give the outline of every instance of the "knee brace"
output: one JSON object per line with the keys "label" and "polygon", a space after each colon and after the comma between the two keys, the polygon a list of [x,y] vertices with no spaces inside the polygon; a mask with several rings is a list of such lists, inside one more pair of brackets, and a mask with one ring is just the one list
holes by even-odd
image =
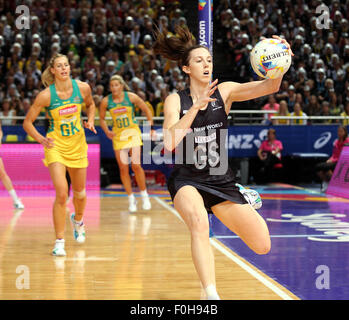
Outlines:
{"label": "knee brace", "polygon": [[77,191],[73,190],[73,197],[77,199],[82,199],[86,197],[86,189],[81,190],[83,191]]}

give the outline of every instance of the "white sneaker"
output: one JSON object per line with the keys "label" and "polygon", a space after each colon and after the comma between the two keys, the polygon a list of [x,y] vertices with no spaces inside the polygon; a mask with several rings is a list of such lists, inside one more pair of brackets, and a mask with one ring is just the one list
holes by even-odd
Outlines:
{"label": "white sneaker", "polygon": [[66,253],[64,248],[65,242],[65,240],[63,239],[58,240],[58,238],[55,243],[55,246],[52,252],[52,255],[57,256],[66,256]]}
{"label": "white sneaker", "polygon": [[20,199],[19,199],[13,203],[14,208],[17,209],[24,209],[24,206]]}
{"label": "white sneaker", "polygon": [[322,182],[321,189],[320,191],[323,193],[325,193],[327,190],[328,186],[328,182],[324,182],[326,181]]}
{"label": "white sneaker", "polygon": [[129,212],[131,212],[132,213],[137,211],[137,200],[136,202],[135,198],[129,198]]}
{"label": "white sneaker", "polygon": [[74,212],[71,216],[71,220],[73,225],[73,231],[74,239],[79,243],[84,243],[85,241],[85,228],[84,224],[80,225],[80,222],[76,222],[75,219],[75,214]]}
{"label": "white sneaker", "polygon": [[260,196],[258,192],[252,189],[247,189],[245,188],[241,185],[236,183],[235,185],[240,188],[239,189],[240,193],[243,195],[246,200],[253,208],[257,210],[261,208],[262,206],[262,201]]}
{"label": "white sneaker", "polygon": [[151,204],[150,200],[148,196],[142,196],[142,203],[143,201],[142,206],[143,210],[150,210],[151,208]]}

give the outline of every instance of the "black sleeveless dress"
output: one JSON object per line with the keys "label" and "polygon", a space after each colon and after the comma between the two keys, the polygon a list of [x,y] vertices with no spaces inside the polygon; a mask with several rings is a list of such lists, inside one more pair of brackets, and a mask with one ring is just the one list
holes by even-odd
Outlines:
{"label": "black sleeveless dress", "polygon": [[[226,140],[228,129],[228,121],[222,98],[217,88],[212,97],[217,99],[215,102],[209,103],[205,110],[199,110],[191,126],[192,132],[187,134],[176,149],[175,163],[174,168],[169,177],[167,184],[172,200],[174,200],[176,194],[181,187],[188,185],[195,187],[202,196],[206,209],[210,212],[212,206],[225,201],[231,201],[235,203],[244,204],[247,202],[235,184],[236,182],[232,171],[228,163],[228,155],[226,145]],[[189,110],[193,103],[189,88],[179,92],[181,106],[180,113],[180,119]]]}

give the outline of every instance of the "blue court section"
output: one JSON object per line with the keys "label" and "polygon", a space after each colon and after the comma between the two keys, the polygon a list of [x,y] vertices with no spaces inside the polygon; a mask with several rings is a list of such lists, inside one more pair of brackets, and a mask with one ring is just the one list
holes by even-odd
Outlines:
{"label": "blue court section", "polygon": [[262,194],[263,207],[258,211],[266,221],[270,232],[272,247],[269,254],[260,256],[251,251],[245,244],[214,217],[212,219],[212,228],[215,237],[225,245],[300,298],[308,300],[318,299],[322,300],[333,299],[340,300],[349,299],[349,200],[341,198],[332,197],[315,191],[284,185],[253,188]]}
{"label": "blue court section", "polygon": [[[259,212],[266,221],[270,232],[272,247],[270,252],[266,255],[261,256],[254,253],[234,234],[223,225],[215,217],[211,215],[211,224],[214,237],[253,265],[300,298],[306,300],[349,300],[349,199],[337,198],[321,193],[316,189],[306,189],[288,185],[277,185],[252,187],[262,195],[263,205]],[[102,197],[125,197],[126,195],[121,186],[102,190]],[[154,190],[148,190],[151,196],[157,196],[169,204],[173,205],[169,195],[165,188]]]}

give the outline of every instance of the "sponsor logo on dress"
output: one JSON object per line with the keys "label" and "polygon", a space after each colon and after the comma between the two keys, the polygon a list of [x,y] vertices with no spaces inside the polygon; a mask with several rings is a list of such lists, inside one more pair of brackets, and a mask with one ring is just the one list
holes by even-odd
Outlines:
{"label": "sponsor logo on dress", "polygon": [[208,143],[212,141],[216,140],[216,132],[213,133],[207,136],[195,136],[195,142],[198,143]]}
{"label": "sponsor logo on dress", "polygon": [[59,114],[60,116],[65,115],[73,114],[77,112],[78,109],[76,105],[72,105],[74,106],[70,106],[59,110]]}
{"label": "sponsor logo on dress", "polygon": [[217,102],[214,101],[212,102],[211,103],[212,107],[212,111],[215,111],[222,108],[222,106],[215,103]]}
{"label": "sponsor logo on dress", "polygon": [[113,110],[114,115],[115,114],[118,113],[123,113],[127,112],[127,108],[117,108]]}

